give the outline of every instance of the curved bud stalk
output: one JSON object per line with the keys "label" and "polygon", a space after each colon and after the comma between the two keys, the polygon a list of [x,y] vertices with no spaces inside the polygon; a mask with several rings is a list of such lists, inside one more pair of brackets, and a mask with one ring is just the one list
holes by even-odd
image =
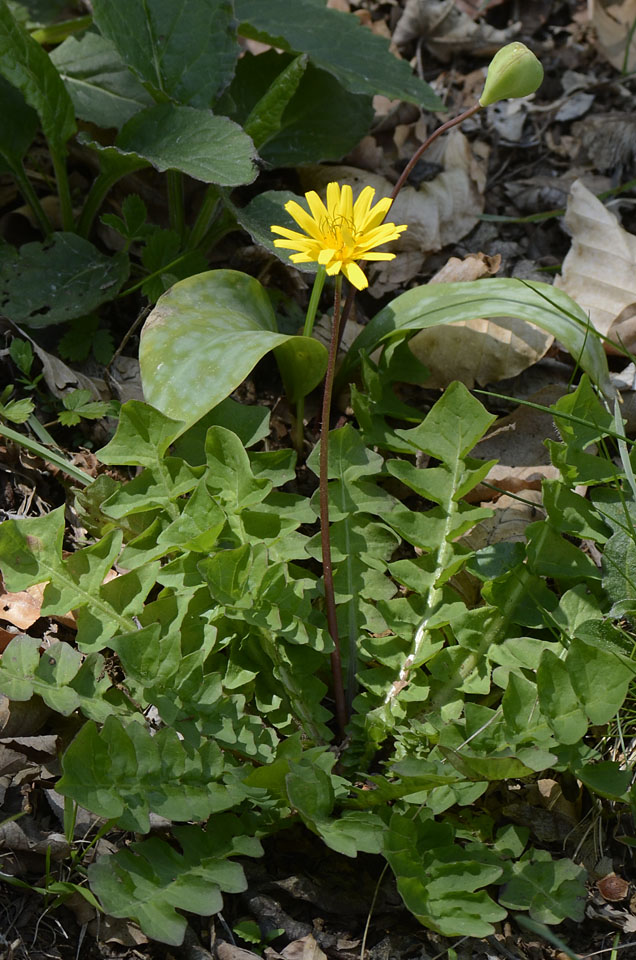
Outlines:
{"label": "curved bud stalk", "polygon": [[479,104],[484,107],[504,99],[524,97],[536,91],[543,81],[544,72],[541,63],[528,47],[520,42],[514,42],[504,47],[496,53],[489,66],[485,85]]}

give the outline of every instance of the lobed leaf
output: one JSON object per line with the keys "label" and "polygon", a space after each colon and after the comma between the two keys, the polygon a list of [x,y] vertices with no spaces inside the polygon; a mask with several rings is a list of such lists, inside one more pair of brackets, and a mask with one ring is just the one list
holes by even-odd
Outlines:
{"label": "lobed leaf", "polygon": [[8,245],[2,248],[0,255],[0,308],[14,323],[36,329],[60,324],[85,315],[116,296],[129,274],[129,263],[126,254],[104,255],[90,242],[72,233],[58,232],[45,242],[31,242],[23,245],[19,251]]}
{"label": "lobed leaf", "polygon": [[208,916],[219,912],[223,908],[222,891],[241,893],[247,886],[242,867],[226,858],[233,855],[259,857],[263,852],[258,840],[240,834],[240,825],[228,815],[212,818],[206,830],[196,826],[177,827],[173,831],[183,851],[181,852],[157,837],[135,843],[113,855],[103,857],[89,866],[89,879],[108,914],[118,917],[133,917],[150,937],[175,946],[182,944],[187,924],[179,909]]}

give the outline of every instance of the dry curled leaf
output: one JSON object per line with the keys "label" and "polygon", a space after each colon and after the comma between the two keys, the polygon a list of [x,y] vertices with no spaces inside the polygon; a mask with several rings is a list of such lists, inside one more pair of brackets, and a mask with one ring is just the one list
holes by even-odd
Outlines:
{"label": "dry curled leaf", "polygon": [[448,62],[459,53],[470,53],[483,56],[490,56],[516,36],[519,32],[520,26],[517,22],[504,29],[497,29],[485,22],[478,22],[458,8],[453,0],[407,0],[406,6],[394,32],[393,39],[398,46],[421,37],[432,54],[444,62]]}
{"label": "dry curled leaf", "polygon": [[[572,185],[564,220],[572,235],[572,245],[564,261],[561,276],[556,278],[555,285],[570,295],[588,315],[595,329],[633,352],[636,347],[636,332],[631,307],[636,301],[636,237],[622,228],[613,213],[602,204],[578,179]],[[608,352],[620,352],[606,343],[605,347]]]}
{"label": "dry curled leaf", "polygon": [[610,902],[618,902],[625,899],[629,892],[629,883],[621,877],[611,873],[598,881],[596,885],[599,892],[603,899]]}
{"label": "dry curled leaf", "polygon": [[[618,70],[630,72],[636,69],[636,33],[629,33],[636,18],[636,0],[623,0],[623,2],[607,2],[607,0],[588,0],[590,20],[596,31],[599,48],[608,61]],[[629,39],[629,51],[626,46]]]}

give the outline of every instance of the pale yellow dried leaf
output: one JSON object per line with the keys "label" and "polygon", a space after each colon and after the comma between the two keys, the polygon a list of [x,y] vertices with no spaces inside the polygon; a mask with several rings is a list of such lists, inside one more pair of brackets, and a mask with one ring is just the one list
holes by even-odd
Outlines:
{"label": "pale yellow dried leaf", "polygon": [[588,5],[590,20],[596,31],[599,48],[608,61],[618,70],[622,71],[625,66],[628,73],[636,68],[636,31],[632,34],[626,63],[626,47],[632,25],[636,19],[636,0],[624,0],[618,3],[608,3],[603,0],[588,0]]}
{"label": "pale yellow dried leaf", "polygon": [[602,204],[578,179],[572,185],[566,211],[565,221],[572,235],[572,245],[564,261],[561,276],[556,278],[555,285],[570,295],[589,316],[592,326],[602,334],[620,342],[631,351],[636,347],[636,340],[632,312],[626,309],[636,302],[636,237],[622,228],[613,213]]}

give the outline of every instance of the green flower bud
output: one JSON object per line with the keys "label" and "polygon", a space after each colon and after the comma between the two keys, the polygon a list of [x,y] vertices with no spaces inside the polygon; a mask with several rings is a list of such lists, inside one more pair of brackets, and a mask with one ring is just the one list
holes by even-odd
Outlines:
{"label": "green flower bud", "polygon": [[528,47],[520,42],[514,42],[505,46],[496,53],[489,66],[485,85],[479,103],[484,107],[504,99],[524,97],[536,91],[543,80],[544,72],[541,63]]}

